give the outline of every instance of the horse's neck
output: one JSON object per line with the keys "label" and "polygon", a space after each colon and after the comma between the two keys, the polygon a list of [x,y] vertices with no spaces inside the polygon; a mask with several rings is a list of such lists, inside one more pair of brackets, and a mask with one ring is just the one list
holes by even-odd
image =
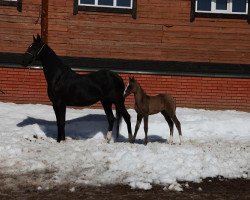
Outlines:
{"label": "horse's neck", "polygon": [[40,59],[42,63],[43,68],[45,76],[46,79],[48,84],[53,84],[53,81],[55,81],[56,77],[61,75],[61,74],[65,69],[65,67],[62,62],[56,54],[51,48],[46,45],[45,44],[45,48],[41,53],[41,55]]}

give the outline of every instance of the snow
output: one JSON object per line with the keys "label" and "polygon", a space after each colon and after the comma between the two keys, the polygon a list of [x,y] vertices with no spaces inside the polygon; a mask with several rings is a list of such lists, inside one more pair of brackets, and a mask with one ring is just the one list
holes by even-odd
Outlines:
{"label": "snow", "polygon": [[[184,144],[179,145],[179,139],[176,127],[174,133],[174,145],[170,145],[166,142],[169,138],[169,127],[160,114],[149,116],[149,142],[147,146],[143,146],[144,133],[142,124],[137,135],[136,144],[127,143],[127,129],[124,120],[121,125],[120,136],[118,140],[107,143],[104,138],[107,132],[107,121],[102,109],[67,109],[66,142],[56,143],[57,130],[54,112],[51,106],[26,104],[0,103],[0,173],[19,175],[33,173],[48,173],[52,175],[44,180],[42,185],[38,185],[39,188],[47,188],[58,184],[69,183],[73,186],[80,184],[85,184],[97,186],[111,184],[123,184],[128,185],[132,188],[151,189],[153,185],[158,184],[177,191],[182,191],[182,186],[177,182],[182,181],[191,181],[198,182],[207,177],[222,176],[226,178],[249,178],[250,170],[250,113],[233,111],[213,111],[181,108],[177,108],[177,114],[182,126]],[[131,116],[133,130],[136,122],[136,114],[134,110],[128,110]]]}

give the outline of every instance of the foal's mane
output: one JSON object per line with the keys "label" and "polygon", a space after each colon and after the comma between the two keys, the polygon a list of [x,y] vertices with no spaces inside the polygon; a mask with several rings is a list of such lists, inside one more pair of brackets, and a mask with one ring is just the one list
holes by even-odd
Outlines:
{"label": "foal's mane", "polygon": [[140,90],[142,94],[147,96],[146,92],[144,90],[138,82],[136,79],[135,82],[139,88],[139,90]]}

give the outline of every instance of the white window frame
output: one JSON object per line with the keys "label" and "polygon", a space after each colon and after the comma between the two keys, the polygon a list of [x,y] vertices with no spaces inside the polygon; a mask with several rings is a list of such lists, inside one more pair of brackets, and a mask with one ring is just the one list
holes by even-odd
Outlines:
{"label": "white window frame", "polygon": [[100,5],[98,4],[98,0],[95,0],[95,3],[93,4],[84,4],[79,1],[81,0],[78,0],[78,5],[81,6],[87,6],[94,7],[111,8],[127,9],[132,9],[133,7],[133,0],[131,0],[131,3],[129,7],[121,6],[117,6],[117,0],[113,0],[114,3],[113,6],[105,5]]}
{"label": "white window frame", "polygon": [[196,0],[195,11],[195,12],[200,13],[209,13],[230,14],[246,14],[247,16],[248,12],[248,0],[246,0],[246,12],[234,12],[232,11],[233,7],[233,0],[227,0],[227,10],[222,10],[216,9],[216,0],[212,0],[211,5],[211,11],[204,11],[196,9],[198,8],[198,0]]}

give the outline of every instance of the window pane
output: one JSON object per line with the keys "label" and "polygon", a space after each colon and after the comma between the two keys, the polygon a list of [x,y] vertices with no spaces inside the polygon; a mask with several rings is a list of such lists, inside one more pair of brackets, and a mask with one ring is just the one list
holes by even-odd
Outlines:
{"label": "window pane", "polygon": [[197,0],[197,10],[204,11],[211,11],[211,0]]}
{"label": "window pane", "polygon": [[104,5],[113,6],[113,0],[98,0],[98,5]]}
{"label": "window pane", "polygon": [[117,0],[117,6],[128,7],[130,7],[131,3],[132,0]]}
{"label": "window pane", "polygon": [[216,0],[216,10],[227,10],[227,0]]}
{"label": "window pane", "polygon": [[233,12],[246,12],[246,7],[247,3],[246,5],[246,0],[234,0],[232,1],[233,5],[233,10],[232,8]]}
{"label": "window pane", "polygon": [[95,4],[95,0],[80,0],[80,3],[83,4],[90,4],[94,5]]}

